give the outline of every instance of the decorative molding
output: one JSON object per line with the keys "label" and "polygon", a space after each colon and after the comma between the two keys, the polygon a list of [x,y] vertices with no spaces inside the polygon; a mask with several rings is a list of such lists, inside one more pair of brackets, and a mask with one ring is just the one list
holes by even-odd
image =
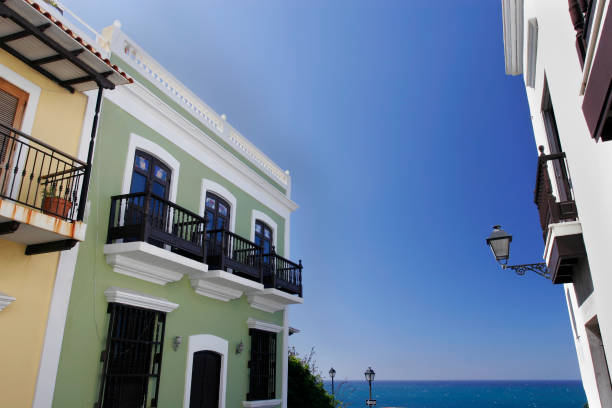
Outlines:
{"label": "decorative molding", "polygon": [[107,263],[112,266],[114,271],[118,273],[161,285],[180,280],[186,274],[190,274],[207,271],[208,267],[207,265],[150,244],[145,242],[138,241],[136,242],[107,244],[103,247]]}
{"label": "decorative molding", "polygon": [[118,55],[129,65],[140,73],[165,94],[207,127],[263,172],[285,188],[289,188],[290,182],[289,172],[283,170],[226,121],[224,115],[219,115],[203,101],[169,72],[117,27],[113,27],[111,37],[111,51]]}
{"label": "decorative molding", "polygon": [[166,299],[149,295],[132,290],[115,287],[110,287],[104,291],[108,303],[114,302],[147,309],[155,310],[168,313],[173,311],[180,306],[178,304],[171,302]]}
{"label": "decorative molding", "polygon": [[283,331],[283,327],[267,322],[259,321],[249,317],[246,322],[249,329],[254,329],[271,332],[275,333],[279,333]]}
{"label": "decorative molding", "polygon": [[206,193],[209,191],[219,196],[227,201],[230,205],[230,231],[235,233],[235,227],[237,207],[237,201],[235,197],[228,189],[216,182],[209,179],[203,178],[202,183],[199,212],[200,216],[204,216],[205,209],[205,205]]}
{"label": "decorative molding", "polygon": [[281,399],[275,399],[273,400],[269,400],[247,401],[243,401],[242,405],[246,408],[271,408],[276,407],[280,405],[282,401]]}
{"label": "decorative molding", "polygon": [[504,41],[504,52],[505,58],[506,74],[511,75],[520,75],[523,71],[523,0],[502,0],[503,37]]}
{"label": "decorative molding", "polygon": [[277,223],[270,217],[266,214],[260,211],[253,209],[251,219],[251,226],[250,239],[253,243],[255,240],[255,226],[257,219],[267,224],[273,231],[273,245],[277,247],[277,242],[278,228]]}
{"label": "decorative molding", "polygon": [[228,358],[229,342],[223,338],[208,334],[189,335],[188,344],[184,399],[183,408],[189,408],[190,404],[193,361],[193,356],[195,352],[207,350],[215,352],[222,356],[221,363],[219,398],[219,408],[225,408],[227,376],[227,362]]}
{"label": "decorative molding", "polygon": [[303,304],[303,299],[295,295],[288,294],[277,289],[269,288],[258,292],[247,294],[247,300],[253,308],[272,313],[285,309],[286,306],[293,304]]}
{"label": "decorative molding", "polygon": [[105,98],[118,105],[124,110],[137,118],[191,155],[196,159],[219,174],[223,174],[229,181],[281,215],[286,218],[298,208],[297,204],[258,174],[251,168],[217,143],[207,134],[171,108],[136,80],[133,84],[117,88],[113,92],[105,93]]}
{"label": "decorative molding", "polygon": [[226,302],[231,300],[240,298],[245,293],[251,293],[263,290],[264,286],[261,284],[245,278],[240,277],[222,270],[211,270],[213,271],[195,273],[190,275],[191,285],[197,294]]}
{"label": "decorative molding", "polygon": [[8,295],[1,292],[0,293],[0,311],[1,311],[9,305],[17,299],[13,297]]}

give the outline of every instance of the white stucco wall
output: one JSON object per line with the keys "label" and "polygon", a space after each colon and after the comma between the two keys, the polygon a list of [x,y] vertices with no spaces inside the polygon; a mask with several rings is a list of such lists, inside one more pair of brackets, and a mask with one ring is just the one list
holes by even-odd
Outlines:
{"label": "white stucco wall", "polygon": [[[612,253],[612,148],[612,142],[595,142],[590,136],[582,110],[581,86],[583,75],[575,46],[575,32],[572,25],[566,1],[552,0],[524,0],[524,22],[536,17],[538,26],[538,38],[535,88],[525,87],[531,113],[536,146],[544,145],[548,154],[548,144],[541,112],[542,97],[545,77],[548,83],[562,147],[566,154],[572,184],[595,290],[579,309],[572,284],[564,285],[570,288],[572,306],[575,312],[577,336],[574,335],[579,363],[585,389],[591,408],[601,407],[596,386],[592,360],[584,325],[593,316],[597,314],[609,365],[612,357],[612,275],[609,264]],[[524,24],[524,45],[523,49],[524,73],[527,69],[528,37],[528,24]],[[610,0],[605,0],[604,7],[609,7]],[[538,152],[534,150],[534,161]]]}

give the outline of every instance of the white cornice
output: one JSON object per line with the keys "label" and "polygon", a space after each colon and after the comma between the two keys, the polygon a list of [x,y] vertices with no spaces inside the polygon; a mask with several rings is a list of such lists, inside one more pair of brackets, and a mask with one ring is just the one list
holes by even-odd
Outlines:
{"label": "white cornice", "polygon": [[149,295],[131,290],[115,287],[109,287],[104,293],[108,302],[111,303],[111,302],[125,304],[132,306],[164,312],[168,313],[173,311],[180,306],[178,304],[171,302],[166,299]]}
{"label": "white cornice", "polygon": [[282,401],[281,399],[275,399],[271,400],[267,400],[249,401],[243,401],[242,405],[243,405],[244,408],[271,408],[276,407],[280,405]]}
{"label": "white cornice", "polygon": [[209,267],[205,264],[191,259],[145,242],[137,241],[137,242],[106,244],[103,250],[107,263],[112,266],[114,271],[118,273],[161,285],[180,280],[186,274],[190,274],[200,272],[205,272]]}
{"label": "white cornice", "polygon": [[283,327],[271,323],[259,321],[252,318],[248,318],[247,321],[247,325],[249,329],[254,329],[271,332],[276,333],[280,333],[283,329]]}
{"label": "white cornice", "polygon": [[0,292],[0,311],[1,311],[17,299],[13,297]]}
{"label": "white cornice", "polygon": [[[205,151],[210,155],[220,158],[224,166],[229,166],[265,192],[272,200],[262,200],[268,202],[272,201],[277,205],[263,202],[282,215],[289,213],[298,209],[298,205],[234,155],[220,145],[207,134],[169,106],[136,80],[133,84],[120,87],[111,92],[105,93],[105,97],[163,135],[163,130],[155,127],[151,120],[167,120],[173,128],[178,128],[189,136],[193,150],[186,145],[180,143],[179,136],[176,131],[172,132],[172,137],[165,135],[172,142],[179,146],[198,160],[211,168],[211,163],[203,161],[201,152]],[[154,111],[155,115],[148,115],[139,108],[140,103]],[[253,190],[241,187],[239,178],[229,180],[246,191]],[[225,177],[229,177],[224,172],[220,172]],[[220,169],[212,167],[218,173]],[[260,195],[256,195],[256,199],[261,199]]]}
{"label": "white cornice", "polygon": [[511,75],[520,75],[523,71],[523,0],[502,0],[503,28],[503,34],[506,74]]}
{"label": "white cornice", "polygon": [[274,288],[268,288],[260,291],[247,294],[247,301],[253,308],[272,313],[285,309],[286,306],[294,304],[303,304],[303,299],[295,295],[292,295]]}
{"label": "white cornice", "polygon": [[201,272],[190,275],[191,284],[194,290],[200,295],[223,301],[228,301],[239,298],[245,293],[258,292],[264,289],[263,284],[220,270],[213,270],[206,272]]}

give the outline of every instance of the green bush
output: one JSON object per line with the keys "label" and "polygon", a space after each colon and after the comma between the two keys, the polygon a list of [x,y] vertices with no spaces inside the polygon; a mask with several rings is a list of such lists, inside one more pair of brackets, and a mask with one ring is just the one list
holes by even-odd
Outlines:
{"label": "green bush", "polygon": [[312,360],[312,351],[309,358],[302,360],[298,358],[296,353],[290,353],[289,359],[288,376],[288,408],[334,408],[334,403],[331,396],[325,391],[320,375],[316,374],[316,369]]}

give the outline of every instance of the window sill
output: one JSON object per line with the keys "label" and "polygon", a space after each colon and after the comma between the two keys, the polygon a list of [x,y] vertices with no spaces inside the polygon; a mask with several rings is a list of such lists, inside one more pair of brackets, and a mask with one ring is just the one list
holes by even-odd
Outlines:
{"label": "window sill", "polygon": [[282,400],[280,399],[274,399],[272,400],[267,400],[247,401],[243,401],[242,405],[246,408],[268,408],[277,407],[281,404]]}

